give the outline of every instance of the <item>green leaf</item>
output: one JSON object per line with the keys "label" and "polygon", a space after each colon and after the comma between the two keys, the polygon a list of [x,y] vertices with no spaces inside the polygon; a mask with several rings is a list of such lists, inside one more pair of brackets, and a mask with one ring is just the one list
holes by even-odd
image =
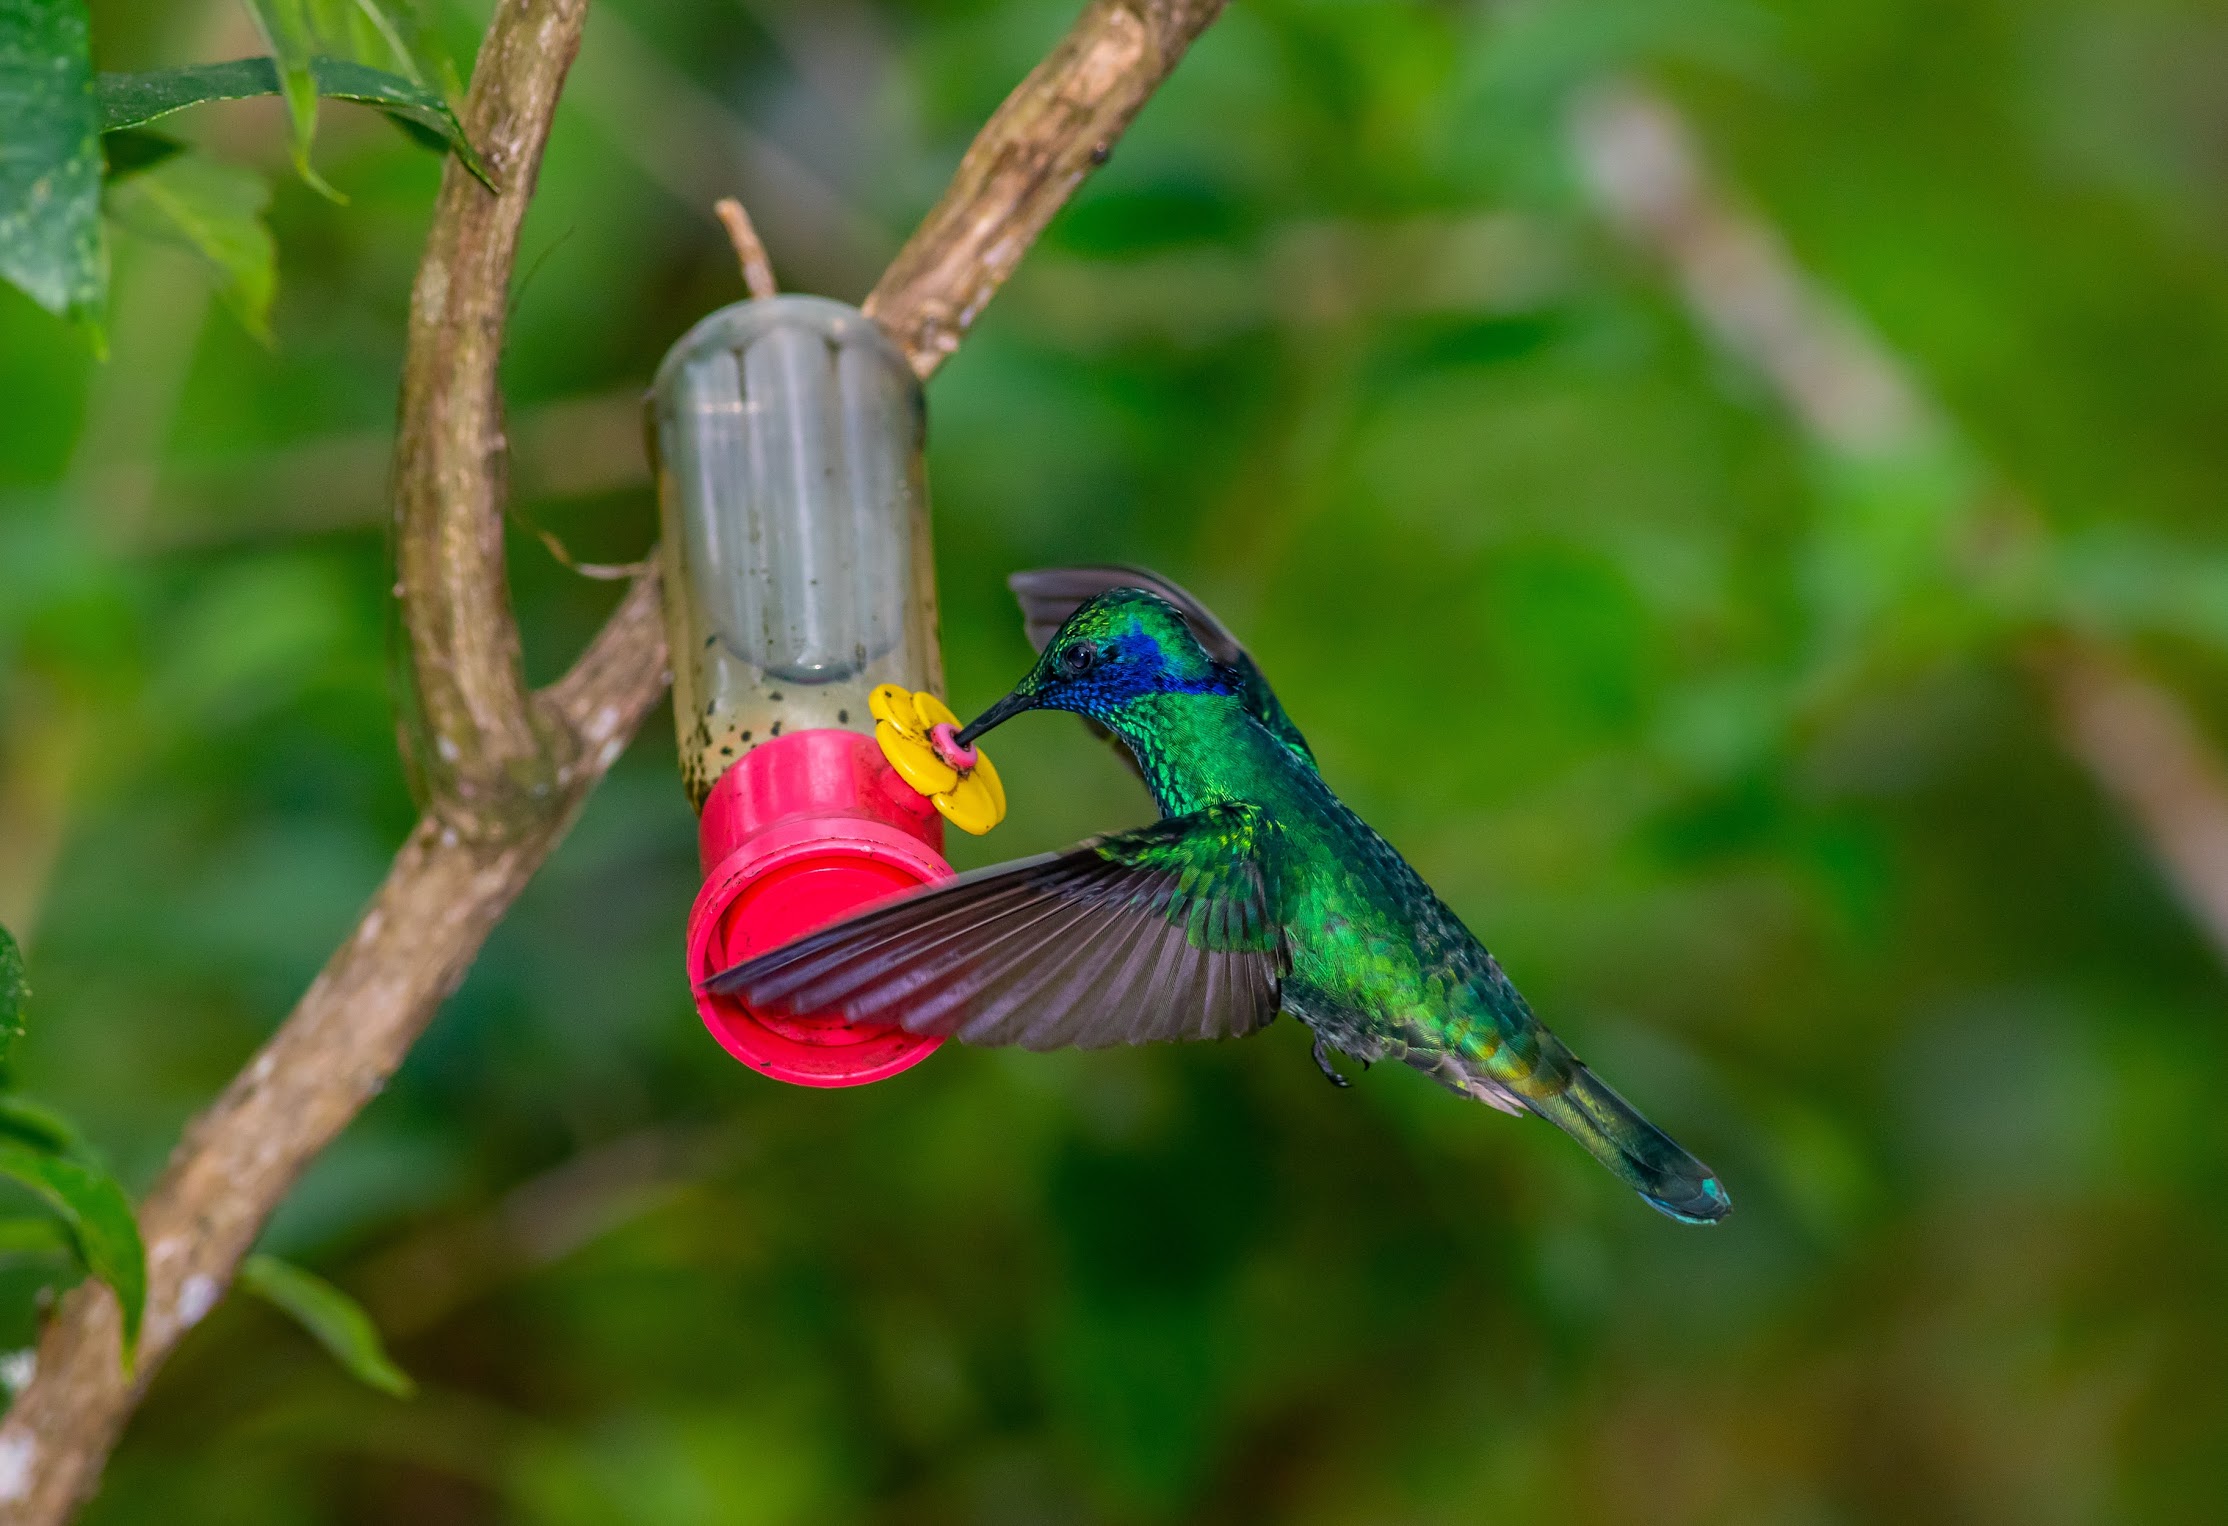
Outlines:
{"label": "green leaf", "polygon": [[0,1094],[0,1140],[11,1140],[43,1153],[70,1157],[89,1165],[97,1166],[83,1137],[69,1121],[43,1105],[17,1094]]}
{"label": "green leaf", "polygon": [[76,1243],[67,1225],[58,1219],[46,1216],[13,1216],[0,1219],[0,1257],[16,1258],[59,1254],[76,1260]]}
{"label": "green leaf", "polygon": [[319,95],[314,73],[315,39],[303,0],[244,0],[271,51],[290,122],[290,150],[297,173],[305,183],[338,203],[346,199],[323,179],[314,168],[310,157],[315,130]]}
{"label": "green leaf", "polygon": [[[356,38],[355,57],[362,59],[371,51],[369,33],[395,62],[400,72],[422,88],[430,83],[419,66],[413,45],[416,29],[410,18],[391,14],[376,0],[340,0],[340,9]],[[326,0],[329,9],[333,0]]]}
{"label": "green leaf", "polygon": [[308,161],[320,96],[340,93],[324,87],[323,67],[338,60],[360,67],[388,66],[426,103],[431,103],[448,122],[436,129],[461,144],[459,157],[485,182],[485,169],[457,129],[448,101],[434,91],[418,53],[426,41],[410,12],[373,0],[243,0],[270,45],[292,126],[292,146],[297,169],[309,183],[339,200],[338,195],[318,177]]}
{"label": "green leaf", "polygon": [[24,1032],[23,1010],[29,993],[25,968],[19,946],[13,936],[4,926],[0,926],[0,1087],[12,1081],[12,1059],[14,1045]]}
{"label": "green leaf", "polygon": [[269,1255],[255,1253],[241,1262],[237,1282],[291,1316],[322,1344],[349,1373],[367,1385],[400,1398],[414,1394],[416,1384],[388,1357],[372,1318],[357,1301],[327,1281],[299,1267]]}
{"label": "green leaf", "polygon": [[[134,127],[197,104],[281,93],[279,69],[271,58],[255,58],[135,73],[103,73],[98,86],[104,132]],[[446,101],[433,91],[382,69],[332,58],[314,60],[315,85],[321,95],[371,106],[433,135],[455,152],[470,172],[491,190],[497,189],[490,170],[470,142]]]}
{"label": "green leaf", "polygon": [[89,22],[84,0],[0,0],[0,274],[53,313],[97,316],[106,291],[106,258],[98,215],[100,177],[99,116],[90,58]]}
{"label": "green leaf", "polygon": [[251,334],[268,341],[268,317],[276,282],[276,243],[261,217],[271,194],[261,175],[189,152],[111,188],[107,210],[119,225],[146,237],[184,247],[199,257],[215,276],[221,297]]}
{"label": "green leaf", "polygon": [[81,1160],[42,1152],[13,1141],[0,1140],[0,1173],[19,1182],[57,1209],[68,1226],[78,1254],[89,1273],[114,1290],[122,1310],[124,1359],[128,1368],[136,1345],[145,1304],[145,1258],[139,1231],[130,1201],[118,1183],[104,1171]]}
{"label": "green leaf", "polygon": [[123,129],[104,135],[101,140],[105,182],[111,184],[159,164],[186,150],[185,144],[164,134],[138,129]]}

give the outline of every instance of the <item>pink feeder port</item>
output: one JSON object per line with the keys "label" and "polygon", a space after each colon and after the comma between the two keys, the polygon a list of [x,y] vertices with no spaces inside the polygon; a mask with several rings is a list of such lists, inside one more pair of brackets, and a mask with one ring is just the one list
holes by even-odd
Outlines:
{"label": "pink feeder port", "polygon": [[976,767],[977,755],[974,748],[961,745],[957,739],[957,728],[948,722],[940,722],[931,728],[930,736],[932,745],[939,758],[952,768],[964,772]]}
{"label": "pink feeder port", "polygon": [[831,1088],[883,1080],[921,1062],[943,1042],[897,1029],[853,1026],[834,1016],[795,1018],[756,1013],[733,998],[705,993],[701,984],[717,972],[881,900],[953,877],[941,854],[943,821],[930,803],[892,772],[872,737],[834,728],[801,731],[762,742],[720,776],[705,801],[700,823],[700,850],[706,877],[688,920],[687,965],[700,1016],[728,1053],[762,1074],[793,1084]]}

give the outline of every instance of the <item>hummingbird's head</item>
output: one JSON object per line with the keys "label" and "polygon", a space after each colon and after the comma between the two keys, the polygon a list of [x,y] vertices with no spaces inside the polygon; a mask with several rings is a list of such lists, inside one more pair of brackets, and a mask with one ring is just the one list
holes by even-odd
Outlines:
{"label": "hummingbird's head", "polygon": [[1043,708],[1069,710],[1111,725],[1124,709],[1149,696],[1163,694],[1238,694],[1239,676],[1210,657],[1182,615],[1164,599],[1140,588],[1116,588],[1099,595],[1077,609],[1044,648],[1034,669],[1005,697],[957,734],[962,746],[1021,711]]}

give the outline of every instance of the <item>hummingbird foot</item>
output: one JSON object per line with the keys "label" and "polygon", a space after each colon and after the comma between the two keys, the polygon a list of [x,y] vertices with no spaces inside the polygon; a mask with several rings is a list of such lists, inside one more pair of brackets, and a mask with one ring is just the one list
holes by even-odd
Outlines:
{"label": "hummingbird foot", "polygon": [[1352,1084],[1350,1079],[1342,1074],[1333,1066],[1325,1039],[1319,1033],[1314,1039],[1311,1056],[1323,1074],[1335,1087],[1346,1088]]}

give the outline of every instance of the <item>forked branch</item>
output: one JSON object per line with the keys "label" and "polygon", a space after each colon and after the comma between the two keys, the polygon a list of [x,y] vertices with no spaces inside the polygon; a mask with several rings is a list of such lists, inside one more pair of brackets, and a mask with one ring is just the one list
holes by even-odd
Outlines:
{"label": "forked branch", "polygon": [[[134,1372],[120,1370],[116,1305],[105,1287],[86,1283],[65,1297],[41,1338],[35,1375],[0,1425],[0,1523],[61,1523],[89,1495],[124,1424],[175,1343],[224,1296],[238,1263],[302,1172],[384,1085],[664,689],[666,656],[655,572],[639,575],[603,630],[563,680],[537,693],[525,688],[503,562],[506,451],[497,375],[517,240],[560,89],[580,38],[586,0],[501,0],[479,55],[465,120],[504,189],[492,197],[449,166],[414,293],[394,466],[400,595],[408,641],[403,740],[425,811],[362,917],[272,1039],[186,1132],[140,1212],[150,1256],[146,1319]],[[1071,192],[1220,7],[1220,0],[1098,0],[984,129],[949,191],[870,299],[922,375],[932,373]]]}

